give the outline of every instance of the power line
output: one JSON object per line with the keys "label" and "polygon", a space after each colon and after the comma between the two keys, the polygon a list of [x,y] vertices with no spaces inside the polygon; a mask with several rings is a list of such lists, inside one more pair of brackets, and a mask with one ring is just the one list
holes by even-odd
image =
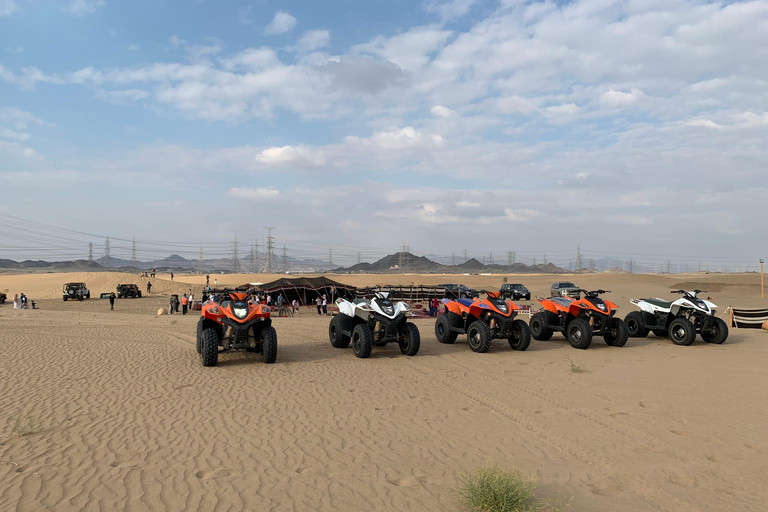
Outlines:
{"label": "power line", "polygon": [[239,249],[236,231],[234,235],[233,246],[232,269],[233,273],[240,273],[241,269],[240,267],[239,254]]}
{"label": "power line", "polygon": [[111,266],[110,247],[110,241],[108,236],[105,241],[105,247],[104,256],[102,260],[102,262],[106,268]]}
{"label": "power line", "polygon": [[264,227],[268,232],[268,236],[265,238],[266,242],[266,252],[264,262],[264,272],[270,274],[274,273],[273,270],[273,246],[274,238],[271,234],[275,227]]}

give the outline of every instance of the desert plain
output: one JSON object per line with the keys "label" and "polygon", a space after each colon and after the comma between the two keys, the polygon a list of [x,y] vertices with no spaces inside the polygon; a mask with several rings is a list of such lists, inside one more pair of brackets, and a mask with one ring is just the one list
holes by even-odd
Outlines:
{"label": "desert plain", "polygon": [[[526,352],[515,352],[501,339],[485,355],[471,352],[463,336],[452,346],[436,342],[432,319],[414,320],[421,332],[421,351],[415,357],[402,356],[396,346],[375,347],[370,360],[355,359],[351,349],[333,349],[328,340],[328,317],[318,316],[313,308],[303,308],[296,318],[274,318],[279,342],[277,363],[265,366],[254,353],[234,352],[221,355],[216,368],[203,368],[194,347],[197,313],[157,317],[156,310],[168,303],[168,294],[201,289],[202,277],[157,275],[150,297],[117,300],[115,312],[104,299],[62,303],[61,284],[85,280],[95,297],[124,282],[146,283],[132,274],[94,273],[0,275],[0,291],[23,292],[36,301],[40,310],[13,310],[10,303],[0,305],[0,505],[1,511],[267,511],[457,511],[461,477],[489,464],[516,470],[535,482],[546,509],[569,511],[768,511],[768,331],[733,329],[724,345],[675,346],[666,337],[631,338],[624,348],[608,347],[598,337],[587,351],[574,350],[558,333],[549,342],[533,341]],[[767,307],[768,301],[760,297],[760,275],[694,274],[667,275],[591,274],[506,276],[510,282],[523,282],[535,295],[546,296],[553,280],[574,280],[581,288],[605,288],[623,316],[634,309],[629,298],[670,296],[672,288],[705,289],[724,317],[727,306]],[[460,282],[474,288],[498,288],[504,276],[328,275],[341,282],[356,285]],[[220,285],[273,280],[273,275],[211,275]]]}

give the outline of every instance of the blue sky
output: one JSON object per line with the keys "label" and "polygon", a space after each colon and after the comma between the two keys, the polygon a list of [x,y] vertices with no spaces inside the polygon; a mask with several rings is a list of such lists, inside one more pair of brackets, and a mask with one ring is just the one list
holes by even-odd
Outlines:
{"label": "blue sky", "polygon": [[[270,224],[298,257],[321,256],[329,244],[348,245],[348,258],[365,249],[373,257],[408,243],[415,252],[445,254],[466,249],[475,255],[516,250],[523,254],[569,255],[577,244],[596,255],[646,254],[695,258],[754,258],[768,248],[763,236],[768,213],[765,139],[768,129],[768,0],[745,2],[590,0],[563,2],[512,0],[228,1],[0,0],[0,211],[72,229],[116,237],[216,244],[232,238],[261,239]],[[227,211],[226,220],[202,214],[190,223],[182,212]],[[26,246],[10,234],[0,235],[0,248]],[[83,210],[59,206],[74,196],[88,207]]]}

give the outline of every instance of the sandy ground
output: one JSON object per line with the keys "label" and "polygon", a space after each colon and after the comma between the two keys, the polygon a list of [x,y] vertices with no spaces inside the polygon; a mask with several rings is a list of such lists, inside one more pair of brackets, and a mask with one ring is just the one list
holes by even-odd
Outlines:
{"label": "sandy ground", "polygon": [[[453,347],[438,344],[431,319],[417,320],[423,347],[416,357],[402,356],[395,345],[375,349],[370,360],[355,359],[351,349],[333,349],[327,339],[328,319],[304,310],[297,318],[273,320],[279,337],[278,363],[264,366],[253,353],[222,354],[217,368],[202,368],[193,346],[196,314],[157,317],[154,313],[174,293],[189,287],[157,278],[154,297],[119,300],[113,313],[105,300],[63,303],[59,297],[63,282],[85,280],[95,295],[128,280],[123,273],[0,275],[0,291],[23,292],[40,301],[40,311],[13,311],[10,304],[0,305],[0,437],[0,510],[36,511],[147,510],[313,510],[336,511],[378,510],[461,511],[455,500],[461,475],[489,463],[516,469],[537,480],[539,494],[573,511],[765,511],[768,503],[768,366],[768,331],[733,330],[726,344],[679,347],[662,338],[631,339],[625,348],[608,347],[597,340],[588,351],[573,350],[559,334],[547,342],[533,342],[527,352],[514,352],[497,340],[487,354],[471,353],[463,336]],[[610,289],[623,315],[632,310],[627,299],[637,296],[669,296],[669,289],[682,285],[703,287],[723,311],[728,304],[761,306],[758,275],[680,275],[676,276],[624,275],[566,276],[584,287]],[[351,284],[461,282],[474,287],[499,286],[500,276],[335,276]],[[554,276],[520,276],[508,280],[526,284],[536,294],[544,296]],[[36,421],[37,431],[21,437],[12,433],[15,419]],[[267,280],[262,276],[215,276],[236,283]],[[572,374],[572,361],[586,371]]]}

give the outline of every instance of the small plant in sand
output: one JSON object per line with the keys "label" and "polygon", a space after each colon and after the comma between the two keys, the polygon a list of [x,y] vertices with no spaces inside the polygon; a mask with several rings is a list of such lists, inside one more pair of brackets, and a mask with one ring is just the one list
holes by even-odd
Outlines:
{"label": "small plant in sand", "polygon": [[11,418],[14,422],[12,429],[12,433],[17,436],[26,436],[40,431],[42,427],[39,423],[36,418],[28,414],[25,418],[18,417],[14,418]]}
{"label": "small plant in sand", "polygon": [[582,365],[575,362],[571,359],[569,357],[568,361],[570,362],[571,367],[570,369],[572,373],[582,373],[586,372],[586,368]]}
{"label": "small plant in sand", "polygon": [[462,487],[459,498],[461,503],[469,510],[475,512],[531,512],[541,510],[534,492],[534,484],[513,471],[505,470],[490,465],[481,469],[474,474],[466,477],[462,476]]}

